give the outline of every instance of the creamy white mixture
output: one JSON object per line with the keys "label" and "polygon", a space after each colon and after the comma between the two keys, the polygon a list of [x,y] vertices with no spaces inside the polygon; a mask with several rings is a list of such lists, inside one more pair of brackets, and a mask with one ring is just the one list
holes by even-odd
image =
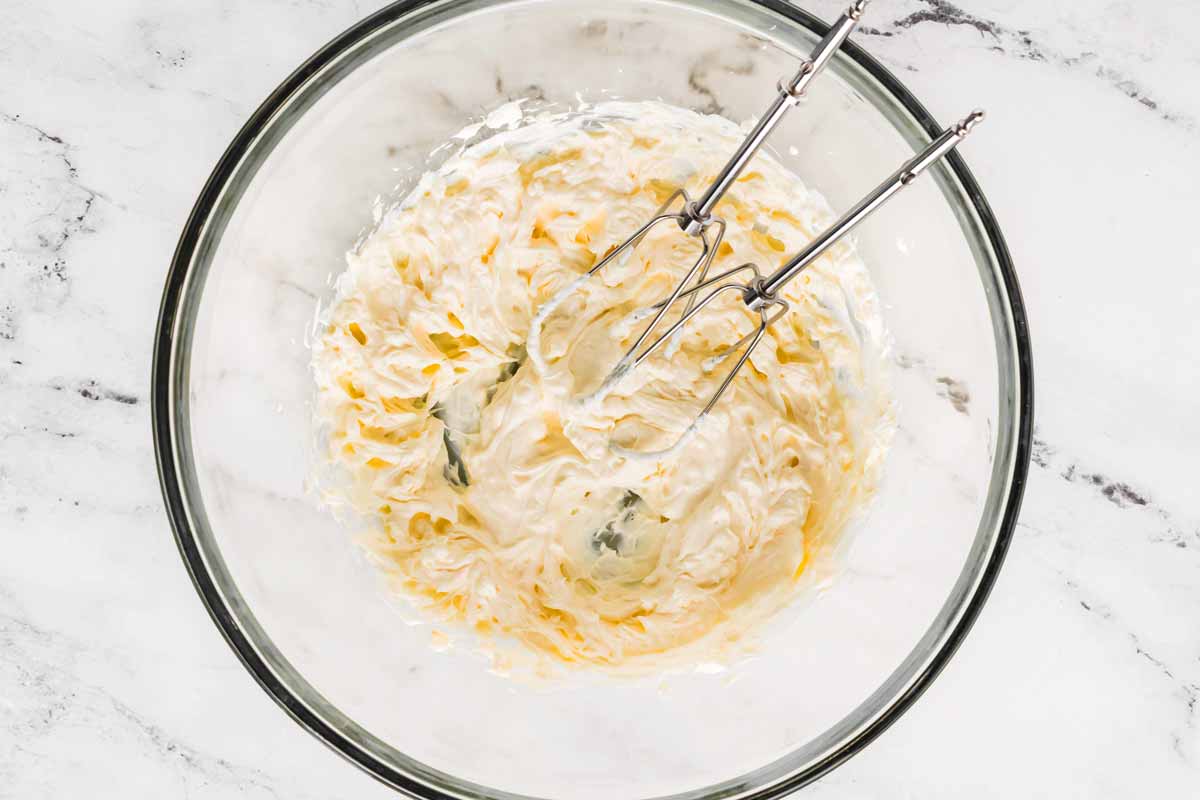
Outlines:
{"label": "creamy white mixture", "polygon": [[[613,103],[569,115],[548,116],[473,144],[421,179],[412,193],[350,257],[314,352],[319,418],[332,458],[350,478],[331,490],[374,522],[368,547],[410,598],[486,637],[515,638],[537,653],[570,663],[613,665],[720,647],[794,596],[798,579],[833,543],[873,490],[892,431],[891,403],[879,377],[884,337],[878,302],[865,268],[850,244],[838,245],[783,291],[793,310],[772,327],[707,423],[672,453],[653,458],[627,458],[613,443],[645,449],[668,445],[688,426],[731,361],[706,371],[705,362],[751,329],[754,319],[732,293],[697,319],[669,352],[657,354],[596,403],[577,402],[597,387],[642,326],[630,314],[667,294],[697,254],[697,244],[672,225],[658,226],[628,258],[605,268],[546,317],[534,359],[526,353],[532,319],[541,307],[649,218],[677,185],[699,194],[743,135],[728,121],[656,103]],[[833,219],[825,202],[767,155],[761,153],[717,208],[729,225],[712,271],[751,261],[770,272]]]}

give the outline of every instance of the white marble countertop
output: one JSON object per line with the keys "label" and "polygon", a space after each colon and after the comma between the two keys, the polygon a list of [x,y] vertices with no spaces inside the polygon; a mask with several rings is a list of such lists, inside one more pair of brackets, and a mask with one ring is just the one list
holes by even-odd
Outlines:
{"label": "white marble countertop", "polygon": [[[1005,230],[1022,282],[1034,334],[1038,406],[1034,462],[1017,535],[996,590],[965,645],[923,699],[878,741],[808,791],[818,798],[1195,797],[1200,778],[1200,501],[1193,470],[1199,447],[1200,244],[1193,228],[1200,198],[1200,7],[1187,0],[1083,0],[1070,5],[1020,0],[877,0],[862,42],[933,108],[958,110],[986,97],[993,121],[972,148],[971,163]],[[0,4],[0,717],[0,797],[382,798],[396,796],[342,761],[287,718],[251,680],[213,627],[186,576],[159,500],[149,424],[150,345],[165,270],[182,223],[206,175],[247,114],[304,56],[380,4],[377,0],[258,0],[254,3],[6,0]],[[812,0],[811,10],[832,19],[842,2]]]}

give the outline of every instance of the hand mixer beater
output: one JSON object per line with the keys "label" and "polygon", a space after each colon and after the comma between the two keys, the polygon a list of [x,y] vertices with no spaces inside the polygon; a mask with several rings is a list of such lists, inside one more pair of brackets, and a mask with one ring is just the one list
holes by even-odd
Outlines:
{"label": "hand mixer beater", "polygon": [[[677,447],[712,410],[757,346],[768,328],[790,309],[779,291],[875,210],[956,147],[985,115],[978,109],[934,138],[926,148],[910,159],[777,270],[765,277],[756,264],[748,261],[709,278],[708,273],[726,230],[726,223],[712,212],[787,112],[803,100],[809,86],[858,24],[868,0],[855,0],[790,79],[779,81],[777,96],[700,198],[694,201],[683,187],[675,190],[654,216],[583,274],[544,304],[532,320],[529,338],[531,351],[536,348],[546,318],[587,280],[639,244],[655,226],[672,221],[688,236],[699,238],[702,251],[667,298],[633,314],[633,318],[651,318],[601,384],[583,400],[600,398],[666,343],[707,306],[725,293],[736,293],[758,321],[754,329],[738,341],[705,361],[706,372],[735,354],[741,354],[693,421],[671,448],[641,454],[658,455]],[[680,318],[651,340],[652,335],[674,305],[681,300],[684,304]],[[635,452],[618,446],[627,455]],[[742,282],[730,279],[742,275]]]}

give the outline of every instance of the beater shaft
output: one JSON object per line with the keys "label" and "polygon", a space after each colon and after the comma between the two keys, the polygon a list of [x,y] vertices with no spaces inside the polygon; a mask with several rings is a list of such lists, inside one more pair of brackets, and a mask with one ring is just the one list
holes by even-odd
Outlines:
{"label": "beater shaft", "polygon": [[865,219],[897,192],[914,181],[921,173],[948,153],[984,118],[983,110],[975,110],[965,118],[938,136],[921,152],[906,162],[894,173],[843,215],[832,226],[817,237],[799,253],[775,272],[752,285],[745,302],[753,309],[771,304],[781,288],[802,271],[834,243]]}
{"label": "beater shaft", "polygon": [[824,68],[858,23],[867,4],[867,0],[856,0],[831,28],[791,78],[778,82],[778,95],[705,192],[696,202],[685,204],[684,211],[686,218],[680,225],[688,234],[695,235],[710,223],[714,208],[740,175],[746,166],[790,109],[801,102],[811,82]]}

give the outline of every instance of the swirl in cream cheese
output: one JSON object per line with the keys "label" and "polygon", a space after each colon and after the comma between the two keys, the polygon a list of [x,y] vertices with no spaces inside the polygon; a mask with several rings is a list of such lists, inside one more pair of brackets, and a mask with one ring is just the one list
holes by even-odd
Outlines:
{"label": "swirl in cream cheese", "polygon": [[[892,434],[891,402],[880,378],[884,337],[879,305],[865,267],[850,244],[839,244],[783,291],[793,309],[772,327],[710,418],[675,451],[658,457],[629,457],[612,442],[650,446],[672,441],[687,427],[730,362],[712,368],[704,362],[745,334],[754,320],[735,296],[699,316],[668,352],[651,358],[594,402],[577,402],[598,386],[644,323],[635,312],[666,295],[696,255],[698,244],[671,225],[658,226],[632,254],[566,293],[545,318],[533,359],[526,350],[534,314],[652,215],[676,186],[701,191],[742,137],[737,125],[659,103],[610,103],[579,113],[545,116],[467,147],[429,174],[352,254],[314,350],[319,417],[332,458],[350,478],[331,489],[371,521],[370,550],[401,588],[439,618],[463,623],[482,635],[515,638],[534,651],[569,663],[620,665],[728,641],[795,596],[799,576],[838,536],[871,494]],[[771,271],[832,219],[825,201],[764,153],[742,175],[717,210],[729,223],[713,272],[749,261]]]}

